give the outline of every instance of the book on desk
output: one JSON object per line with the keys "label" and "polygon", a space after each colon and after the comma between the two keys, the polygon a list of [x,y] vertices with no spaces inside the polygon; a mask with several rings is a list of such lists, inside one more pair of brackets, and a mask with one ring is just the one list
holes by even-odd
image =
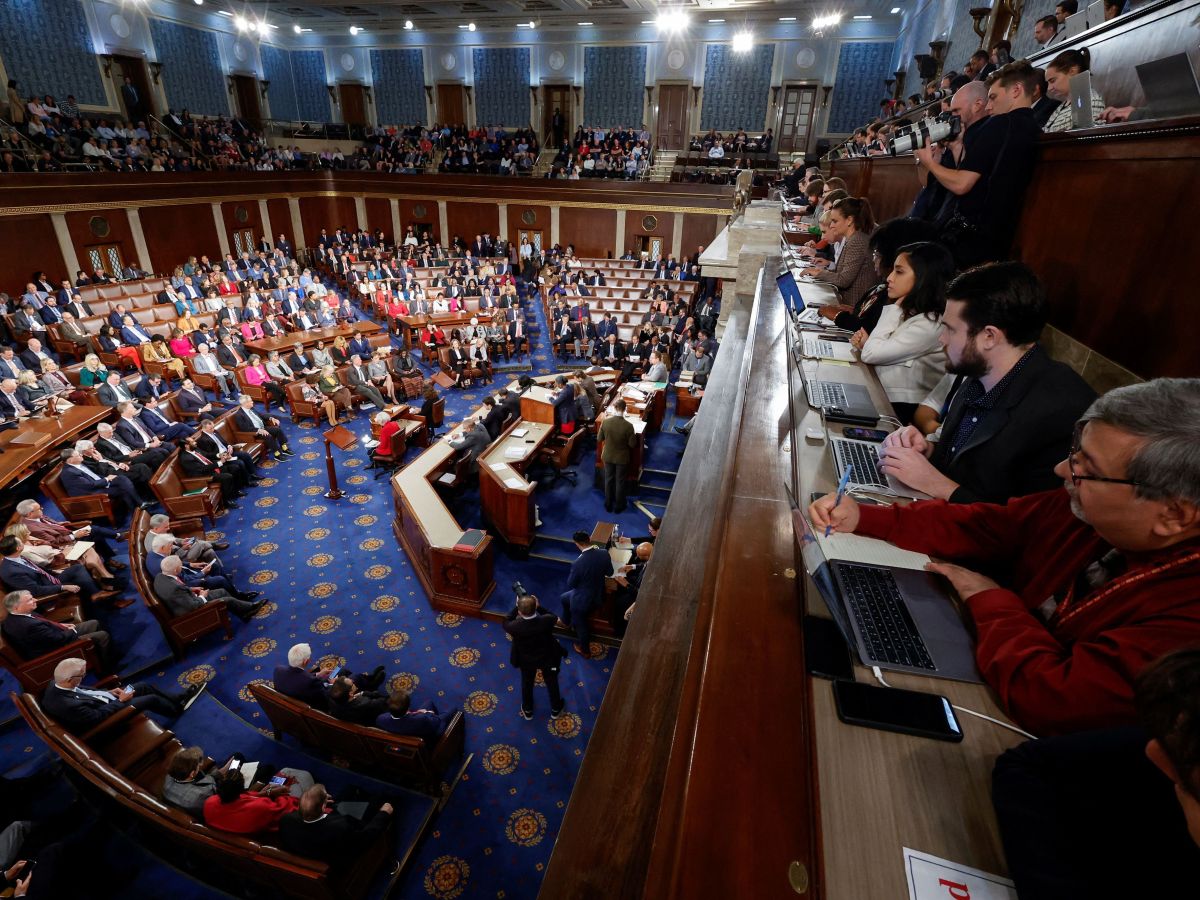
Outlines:
{"label": "book on desk", "polygon": [[472,553],[483,541],[486,537],[486,533],[479,529],[469,529],[463,533],[452,549],[457,552]]}

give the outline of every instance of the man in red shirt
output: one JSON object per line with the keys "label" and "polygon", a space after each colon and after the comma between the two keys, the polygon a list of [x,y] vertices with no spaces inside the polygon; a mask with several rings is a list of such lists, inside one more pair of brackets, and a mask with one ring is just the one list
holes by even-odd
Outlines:
{"label": "man in red shirt", "polygon": [[932,501],[889,507],[861,506],[847,496],[837,505],[833,494],[822,497],[809,507],[813,525],[882,539],[948,561],[931,563],[928,569],[949,579],[974,622],[978,638],[976,657],[979,669],[1011,717],[1041,737],[1134,722],[1133,682],[1143,667],[1167,652],[1200,641],[1200,379],[1159,379],[1109,392],[1093,403],[1078,425],[1071,454],[1055,468],[1065,487],[1012,500],[1005,505],[983,504],[954,505]]}

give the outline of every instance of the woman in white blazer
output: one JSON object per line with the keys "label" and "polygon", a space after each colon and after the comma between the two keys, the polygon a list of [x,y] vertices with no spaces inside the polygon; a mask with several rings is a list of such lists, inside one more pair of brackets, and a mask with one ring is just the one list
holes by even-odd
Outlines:
{"label": "woman in white blazer", "polygon": [[950,253],[940,244],[927,242],[907,245],[900,250],[887,280],[887,291],[891,303],[881,311],[878,322],[869,334],[862,329],[852,336],[851,343],[860,349],[861,360],[872,365],[899,420],[904,424],[908,424],[918,404],[940,380],[945,371],[946,357],[940,339],[940,318],[945,306],[945,287],[954,274],[954,264]]}

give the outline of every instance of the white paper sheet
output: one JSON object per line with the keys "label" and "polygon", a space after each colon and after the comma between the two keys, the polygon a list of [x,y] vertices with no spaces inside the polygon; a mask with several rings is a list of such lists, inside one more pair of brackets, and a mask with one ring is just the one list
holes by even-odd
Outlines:
{"label": "white paper sheet", "polygon": [[1018,900],[1013,882],[1005,878],[905,847],[903,855],[910,900]]}
{"label": "white paper sheet", "polygon": [[814,533],[827,559],[871,565],[878,565],[909,569],[923,570],[930,559],[928,555],[902,549],[885,541],[853,534],[832,533],[827,539],[824,535],[824,529],[814,528]]}

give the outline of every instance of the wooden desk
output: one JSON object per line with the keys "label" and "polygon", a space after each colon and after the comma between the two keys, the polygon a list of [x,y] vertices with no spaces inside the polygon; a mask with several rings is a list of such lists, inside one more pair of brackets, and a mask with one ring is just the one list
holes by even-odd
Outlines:
{"label": "wooden desk", "polygon": [[[460,326],[470,324],[471,319],[475,318],[479,324],[484,325],[490,324],[492,317],[492,313],[487,311],[475,311],[468,310],[453,313],[401,316],[396,319],[406,327],[401,328],[404,347],[411,350],[419,344],[419,332],[430,319],[444,329],[451,329]],[[469,298],[477,301],[479,298]]]}
{"label": "wooden desk", "polygon": [[675,416],[684,418],[694,416],[698,410],[705,391],[701,389],[694,394],[690,392],[691,384],[678,383],[674,386],[676,402]]}
{"label": "wooden desk", "polygon": [[[0,488],[6,488],[30,469],[37,467],[44,461],[56,461],[59,452],[65,444],[104,420],[114,418],[115,412],[111,407],[86,404],[77,404],[56,417],[39,416],[28,419],[16,429],[11,429],[0,432],[0,446],[5,452],[0,455]],[[33,444],[12,443],[21,436],[33,434],[42,436],[46,439]]]}
{"label": "wooden desk", "polygon": [[303,344],[306,348],[313,347],[319,341],[330,343],[337,337],[341,336],[350,339],[360,334],[371,338],[381,333],[383,329],[378,323],[367,321],[357,321],[349,325],[343,325],[320,329],[289,333],[281,336],[246,342],[244,346],[250,351],[260,354],[264,359],[270,351],[289,352],[297,342]]}
{"label": "wooden desk", "polygon": [[548,387],[543,384],[538,384],[521,395],[520,402],[521,417],[524,421],[547,424],[551,426],[555,425],[554,410],[554,399],[557,391],[552,385]]}
{"label": "wooden desk", "polygon": [[394,508],[393,533],[410,558],[434,608],[455,613],[477,615],[494,587],[492,542],[489,536],[469,552],[453,549],[465,533],[433,486],[432,480],[438,477],[457,453],[446,440],[439,440],[392,478]]}
{"label": "wooden desk", "polygon": [[[627,483],[636,484],[640,481],[644,466],[645,434],[647,423],[637,411],[627,409],[625,417],[635,429],[635,444],[630,451],[630,460],[626,468],[625,479]],[[594,470],[594,486],[603,489],[603,464],[602,457],[604,442],[600,436],[599,425],[609,413],[605,410],[597,418],[597,443]]]}
{"label": "wooden desk", "polygon": [[[555,430],[552,424],[516,420],[479,459],[480,498],[485,518],[507,543],[527,549],[534,541],[536,520],[534,497],[535,484],[528,481],[524,474],[533,458]],[[519,452],[520,456],[510,455],[510,451]],[[521,436],[514,435],[515,430],[523,432]]]}

